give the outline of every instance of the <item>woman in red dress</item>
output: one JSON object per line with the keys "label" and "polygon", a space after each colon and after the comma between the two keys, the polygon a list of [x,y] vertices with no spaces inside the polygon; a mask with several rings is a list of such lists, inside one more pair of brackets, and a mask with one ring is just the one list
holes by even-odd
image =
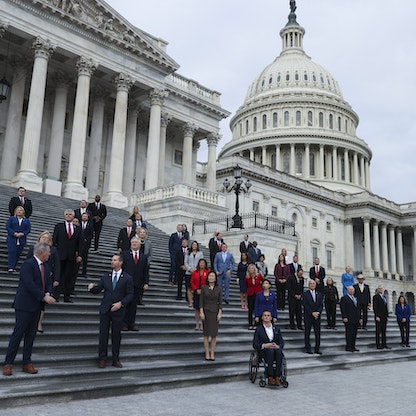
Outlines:
{"label": "woman in red dress", "polygon": [[247,272],[245,280],[247,288],[248,317],[248,329],[251,330],[255,329],[253,322],[253,317],[256,295],[263,290],[261,285],[264,278],[261,274],[259,274],[257,269],[254,264],[249,264],[247,268]]}

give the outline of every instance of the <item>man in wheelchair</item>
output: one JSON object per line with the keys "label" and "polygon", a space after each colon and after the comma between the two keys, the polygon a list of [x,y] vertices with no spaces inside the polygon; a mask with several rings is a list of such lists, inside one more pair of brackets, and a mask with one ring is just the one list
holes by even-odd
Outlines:
{"label": "man in wheelchair", "polygon": [[262,315],[262,324],[257,327],[254,335],[253,346],[259,353],[259,357],[263,357],[265,361],[266,373],[266,377],[268,377],[268,385],[280,385],[281,377],[284,341],[280,330],[277,326],[273,326],[272,321],[273,320],[271,312],[267,310],[265,310]]}

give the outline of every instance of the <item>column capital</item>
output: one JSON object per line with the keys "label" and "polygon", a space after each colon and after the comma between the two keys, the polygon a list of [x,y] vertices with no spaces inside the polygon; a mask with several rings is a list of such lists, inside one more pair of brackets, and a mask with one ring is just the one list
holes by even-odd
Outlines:
{"label": "column capital", "polygon": [[8,30],[9,25],[5,22],[1,20],[0,21],[0,38],[2,38],[7,30]]}
{"label": "column capital", "polygon": [[361,219],[362,219],[364,223],[369,223],[371,219],[371,217],[365,216],[361,217]]}
{"label": "column capital", "polygon": [[346,218],[344,221],[345,224],[350,225],[352,224],[352,218]]}
{"label": "column capital", "polygon": [[182,126],[183,133],[184,131],[184,136],[189,136],[193,137],[198,128],[195,123],[188,123],[190,122],[186,123]]}
{"label": "column capital", "polygon": [[134,83],[134,82],[133,78],[126,74],[122,73],[120,73],[115,77],[114,82],[117,89],[117,91],[123,91],[128,92]]}
{"label": "column capital", "polygon": [[373,219],[372,222],[372,223],[374,226],[378,226],[379,225],[381,221],[377,219]]}
{"label": "column capital", "polygon": [[40,37],[36,37],[32,44],[32,49],[34,53],[35,57],[42,57],[48,60],[55,50],[57,45],[53,45],[50,41],[46,39],[46,40]]}
{"label": "column capital", "polygon": [[166,128],[171,121],[173,117],[166,112],[162,112],[161,117],[161,127]]}
{"label": "column capital", "polygon": [[76,68],[78,72],[78,75],[85,75],[91,77],[97,66],[97,63],[95,62],[91,59],[84,56],[80,56],[76,63]]}
{"label": "column capital", "polygon": [[198,141],[194,141],[193,144],[193,150],[195,151],[199,150],[200,146],[200,141],[196,140]]}
{"label": "column capital", "polygon": [[156,105],[162,106],[164,101],[168,96],[168,91],[161,89],[154,89],[149,92],[149,95],[151,106]]}
{"label": "column capital", "polygon": [[210,132],[206,138],[209,147],[210,146],[217,146],[222,136],[218,133]]}

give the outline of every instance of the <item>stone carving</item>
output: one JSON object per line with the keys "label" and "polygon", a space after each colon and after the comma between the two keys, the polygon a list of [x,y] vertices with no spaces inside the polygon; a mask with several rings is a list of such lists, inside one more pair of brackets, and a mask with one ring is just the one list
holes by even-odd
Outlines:
{"label": "stone carving", "polygon": [[169,92],[165,90],[159,89],[155,89],[151,91],[150,90],[149,95],[151,105],[159,105],[159,106],[163,105],[164,100],[168,97]]}
{"label": "stone carving", "polygon": [[113,19],[109,18],[111,19],[109,19],[105,22],[103,26],[103,30],[107,31],[108,32],[114,32],[113,21]]}
{"label": "stone carving", "polygon": [[296,9],[297,9],[296,2],[295,0],[290,0],[290,9],[291,13],[295,13]]}
{"label": "stone carving", "polygon": [[103,29],[105,24],[105,20],[104,16],[102,12],[99,12],[94,18],[96,26],[101,29]]}
{"label": "stone carving", "polygon": [[127,30],[123,32],[123,40],[130,44],[135,44],[135,37],[133,35],[129,34],[129,30],[128,32]]}
{"label": "stone carving", "polygon": [[0,21],[0,38],[2,38],[7,30],[8,30],[8,24],[4,23],[6,22]]}

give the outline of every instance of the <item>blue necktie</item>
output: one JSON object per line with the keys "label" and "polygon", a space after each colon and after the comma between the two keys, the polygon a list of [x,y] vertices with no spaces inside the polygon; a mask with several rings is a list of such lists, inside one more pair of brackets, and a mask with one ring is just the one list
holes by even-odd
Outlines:
{"label": "blue necktie", "polygon": [[112,281],[113,290],[115,289],[117,282],[117,273],[114,273]]}

